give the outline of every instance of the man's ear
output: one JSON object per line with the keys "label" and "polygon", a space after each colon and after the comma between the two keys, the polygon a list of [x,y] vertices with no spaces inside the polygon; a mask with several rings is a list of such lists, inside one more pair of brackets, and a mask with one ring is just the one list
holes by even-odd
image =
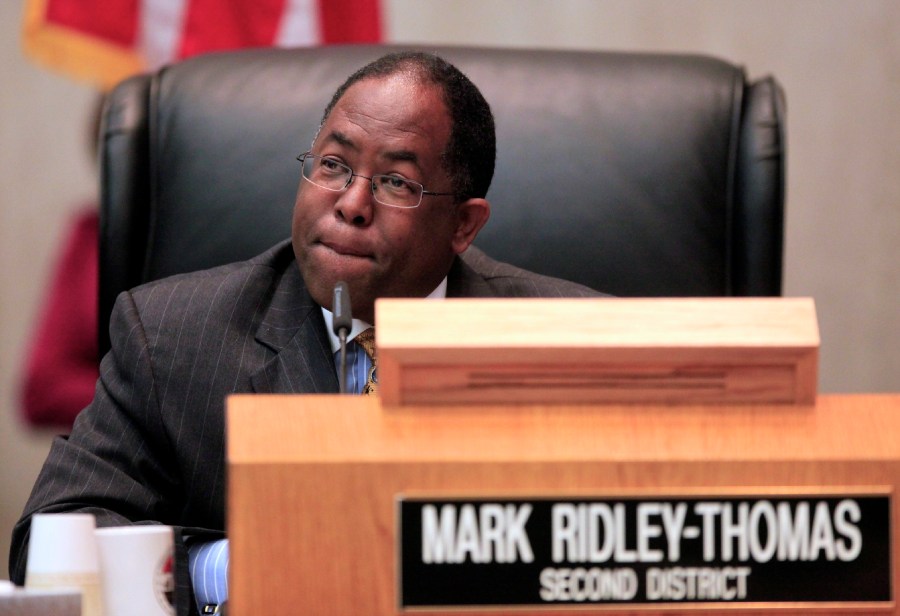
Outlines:
{"label": "man's ear", "polygon": [[480,198],[472,198],[458,204],[456,211],[456,228],[452,240],[452,246],[455,253],[460,254],[466,250],[489,219],[490,215],[490,205],[486,199]]}

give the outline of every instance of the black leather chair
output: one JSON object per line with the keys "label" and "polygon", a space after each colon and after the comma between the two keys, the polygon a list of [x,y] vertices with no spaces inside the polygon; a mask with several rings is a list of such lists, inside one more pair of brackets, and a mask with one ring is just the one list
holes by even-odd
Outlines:
{"label": "black leather chair", "polygon": [[[539,272],[567,278],[619,296],[726,296],[779,295],[781,287],[784,185],[784,107],[782,91],[772,77],[749,83],[742,69],[714,58],[683,55],[457,48],[433,49],[458,66],[480,87],[495,112],[498,137],[497,169],[489,196],[493,217],[475,243],[494,257]],[[116,294],[151,279],[251,257],[290,235],[290,215],[300,175],[296,155],[309,147],[331,93],[352,71],[389,50],[381,45],[288,50],[268,49],[202,56],[123,83],[109,95],[101,131],[101,351],[108,349],[107,320]]]}

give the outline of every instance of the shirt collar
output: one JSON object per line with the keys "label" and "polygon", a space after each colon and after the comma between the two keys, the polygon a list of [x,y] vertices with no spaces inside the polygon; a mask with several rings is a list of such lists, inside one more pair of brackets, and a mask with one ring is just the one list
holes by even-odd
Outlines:
{"label": "shirt collar", "polygon": [[[340,347],[340,342],[339,337],[333,332],[333,313],[323,307],[321,309],[333,353],[339,352]],[[352,326],[347,338],[348,343],[360,333],[373,326],[365,321],[353,318],[352,322]],[[448,280],[446,276],[441,282],[425,299],[442,299],[446,298]]]}

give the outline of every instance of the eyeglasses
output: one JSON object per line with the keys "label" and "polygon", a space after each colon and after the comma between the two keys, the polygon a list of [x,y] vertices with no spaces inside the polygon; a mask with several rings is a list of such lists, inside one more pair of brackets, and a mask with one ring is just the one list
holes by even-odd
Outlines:
{"label": "eyeglasses", "polygon": [[307,152],[296,157],[302,164],[302,175],[304,179],[321,188],[333,191],[342,191],[348,188],[356,176],[370,181],[373,197],[378,203],[393,207],[410,209],[418,207],[424,195],[437,196],[452,196],[456,193],[427,191],[417,182],[394,175],[379,174],[368,177],[355,173],[350,167],[331,158],[315,155]]}

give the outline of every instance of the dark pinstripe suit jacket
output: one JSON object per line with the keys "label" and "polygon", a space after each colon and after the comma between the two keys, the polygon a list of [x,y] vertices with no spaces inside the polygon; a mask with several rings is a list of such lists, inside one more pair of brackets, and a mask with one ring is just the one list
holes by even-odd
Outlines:
{"label": "dark pinstripe suit jacket", "polygon": [[[29,519],[36,512],[89,511],[97,515],[98,525],[121,525],[144,521],[175,525],[177,534],[204,535],[223,531],[225,476],[224,445],[224,398],[234,392],[287,393],[336,393],[339,385],[321,311],[307,292],[288,241],[249,261],[149,283],[119,297],[110,324],[113,349],[102,361],[94,402],[78,416],[70,437],[56,438],[20,521],[14,529],[9,568],[13,581],[23,582]],[[572,297],[596,295],[590,289],[568,282],[540,276],[492,260],[473,248],[457,260],[448,276],[448,297]],[[191,603],[186,576],[179,576],[177,592],[180,613],[187,613]]]}

